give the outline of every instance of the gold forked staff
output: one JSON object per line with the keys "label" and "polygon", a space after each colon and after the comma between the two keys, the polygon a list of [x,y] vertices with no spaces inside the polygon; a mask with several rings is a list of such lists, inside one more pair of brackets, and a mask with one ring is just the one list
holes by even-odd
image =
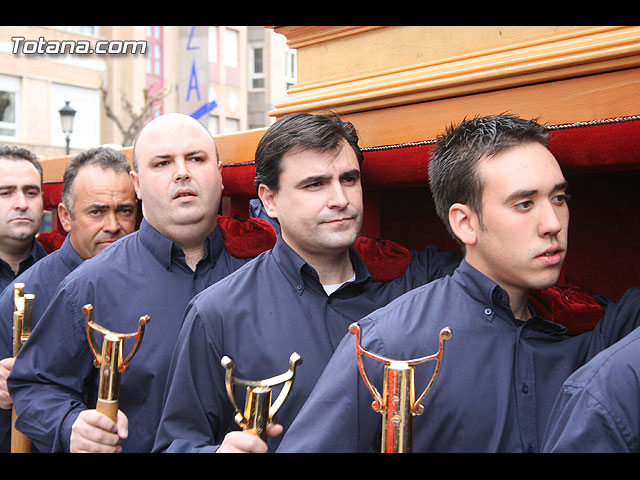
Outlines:
{"label": "gold forked staff", "polygon": [[[24,294],[25,283],[14,283],[14,289],[13,337],[13,357],[15,358],[31,333],[33,318],[33,303],[35,298],[34,294]],[[11,453],[30,453],[32,450],[32,445],[29,439],[15,427],[17,416],[14,408],[12,408],[11,437]]]}
{"label": "gold forked staff", "polygon": [[[233,376],[235,366],[233,360],[225,355],[221,360],[222,366],[226,369],[225,382],[228,396],[236,412],[235,421],[245,431],[256,435],[265,440],[267,424],[275,421],[275,417],[288,397],[294,381],[296,367],[302,363],[302,359],[298,353],[293,352],[289,360],[289,371],[271,378],[257,381],[239,379]],[[240,409],[235,398],[233,387],[236,383],[247,387],[247,394],[244,411]],[[275,402],[271,405],[271,398],[272,388],[280,383],[285,383]]]}
{"label": "gold forked staff", "polygon": [[[91,350],[95,358],[94,365],[100,369],[100,375],[96,410],[106,415],[115,422],[117,421],[118,402],[120,382],[120,374],[128,369],[130,360],[140,347],[146,324],[150,323],[150,317],[146,315],[140,317],[138,331],[133,333],[124,334],[113,332],[93,322],[93,307],[90,303],[82,307],[86,315],[86,332]],[[132,350],[123,362],[122,358],[123,344],[125,338],[135,337],[136,340]],[[103,338],[102,349],[99,348],[93,334],[94,330],[102,334]]]}
{"label": "gold forked staff", "polygon": [[[359,323],[352,323],[348,331],[356,336],[356,355],[358,367],[365,384],[374,398],[371,409],[382,414],[382,436],[381,453],[408,453],[412,451],[413,417],[423,414],[424,408],[421,402],[432,388],[439,374],[444,350],[444,342],[452,337],[452,331],[448,326],[441,330],[439,336],[439,351],[435,354],[411,360],[403,361],[390,359],[367,351],[361,347],[361,332]],[[436,366],[431,379],[423,392],[418,399],[414,400],[415,395],[414,370],[415,365],[432,360],[436,360]],[[363,361],[363,355],[384,363],[383,396],[378,391],[370,381],[365,371]]]}

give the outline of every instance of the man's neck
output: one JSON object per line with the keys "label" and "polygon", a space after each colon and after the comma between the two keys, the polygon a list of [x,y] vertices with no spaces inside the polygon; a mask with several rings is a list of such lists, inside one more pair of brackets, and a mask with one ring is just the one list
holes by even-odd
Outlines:
{"label": "man's neck", "polygon": [[4,244],[0,246],[0,258],[6,262],[12,269],[17,276],[20,263],[28,257],[32,248],[34,239],[24,244],[23,243],[13,246]]}
{"label": "man's neck", "polygon": [[199,247],[187,248],[182,247],[185,257],[185,261],[190,268],[194,271],[196,270],[197,263],[204,257],[205,253],[204,242]]}
{"label": "man's neck", "polygon": [[200,224],[191,226],[182,226],[164,231],[156,228],[163,235],[171,240],[182,249],[185,256],[185,261],[190,268],[194,271],[199,260],[204,257],[205,251],[205,239],[217,228],[217,223],[210,224],[210,223],[207,225]]}
{"label": "man's neck", "polygon": [[343,252],[337,254],[315,255],[308,255],[305,261],[315,269],[318,274],[321,285],[335,285],[343,283],[354,276],[354,271],[349,254],[348,249]]}
{"label": "man's neck", "polygon": [[511,301],[511,308],[515,318],[521,321],[525,322],[531,317],[531,313],[529,309],[528,300],[528,295],[525,295],[524,301],[520,300],[517,302]]}
{"label": "man's neck", "polygon": [[528,300],[529,294],[529,289],[506,284],[493,277],[482,268],[480,266],[474,265],[475,261],[469,259],[469,254],[464,258],[472,267],[495,282],[503,289],[506,291],[509,297],[510,307],[515,318],[524,322],[530,318],[529,304]]}
{"label": "man's neck", "polygon": [[194,272],[198,263],[205,255],[205,240],[208,235],[204,236],[205,237],[199,236],[196,238],[192,237],[186,238],[174,238],[173,240],[182,250],[185,257],[185,262]]}

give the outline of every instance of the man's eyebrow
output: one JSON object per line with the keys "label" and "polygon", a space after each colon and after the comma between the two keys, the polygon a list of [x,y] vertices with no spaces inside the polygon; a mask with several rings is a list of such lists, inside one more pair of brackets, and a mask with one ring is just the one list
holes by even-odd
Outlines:
{"label": "man's eyebrow", "polygon": [[[197,149],[197,150],[190,151],[185,153],[184,156],[188,158],[189,157],[197,156],[198,155],[203,156],[207,156],[209,155],[206,150],[201,149]],[[176,155],[172,153],[160,153],[152,156],[152,160],[159,159],[166,159],[175,157]]]}
{"label": "man's eyebrow", "polygon": [[116,208],[134,208],[136,205],[136,203],[134,202],[122,202],[117,205]]}
{"label": "man's eyebrow", "polygon": [[532,190],[519,190],[515,191],[508,196],[505,200],[505,203],[510,203],[518,199],[524,198],[535,195],[538,191],[539,190],[536,189]]}
{"label": "man's eyebrow", "polygon": [[[313,175],[300,180],[297,184],[298,187],[328,180],[332,178],[332,175]],[[348,171],[347,171],[340,174],[340,179],[342,179],[355,176],[360,177],[360,169],[353,169]]]}
{"label": "man's eyebrow", "polygon": [[19,188],[24,189],[35,189],[39,190],[41,189],[40,185],[36,184],[28,184],[19,186],[14,184],[10,184],[12,185],[0,185],[0,190],[15,190]]}
{"label": "man's eyebrow", "polygon": [[173,156],[170,154],[155,154],[157,155],[153,155],[150,160],[152,162],[156,160],[161,160],[170,158]]}
{"label": "man's eyebrow", "polygon": [[186,157],[191,157],[196,155],[205,156],[209,156],[209,155],[206,150],[199,149],[197,150],[191,151],[186,153],[185,156]]}
{"label": "man's eyebrow", "polygon": [[[100,210],[105,210],[110,208],[110,205],[107,204],[94,202],[86,206],[85,209],[88,211],[97,209]],[[117,203],[116,208],[130,207],[134,207],[136,203],[132,202],[123,202],[118,204]]]}
{"label": "man's eyebrow", "polygon": [[324,181],[325,181],[332,177],[328,175],[311,175],[313,176],[306,177],[299,181],[296,185],[296,186],[300,187],[306,185]]}
{"label": "man's eyebrow", "polygon": [[[532,196],[538,193],[538,189],[534,189],[530,190],[517,190],[512,193],[505,199],[505,203],[509,203],[513,201],[518,199],[527,197]],[[552,191],[564,190],[568,190],[568,182],[564,181],[559,183],[555,185]]]}
{"label": "man's eyebrow", "polygon": [[92,203],[88,205],[85,208],[86,211],[95,210],[95,209],[102,210],[107,208],[109,207],[105,204],[99,203]]}
{"label": "man's eyebrow", "polygon": [[354,167],[354,169],[347,171],[341,174],[340,177],[342,179],[349,177],[360,177],[361,173],[359,169],[355,169]]}

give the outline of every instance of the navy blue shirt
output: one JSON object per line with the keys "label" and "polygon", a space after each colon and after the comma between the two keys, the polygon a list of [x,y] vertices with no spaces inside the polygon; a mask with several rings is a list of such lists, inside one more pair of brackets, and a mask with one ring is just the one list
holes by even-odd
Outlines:
{"label": "navy blue shirt", "polygon": [[34,239],[32,248],[29,254],[19,265],[19,269],[17,275],[8,263],[1,259],[0,260],[0,292],[4,290],[7,286],[11,285],[15,282],[15,278],[41,259],[45,257],[47,253],[43,246],[38,241]]}
{"label": "navy blue shirt", "polygon": [[[606,453],[640,453],[640,329],[636,329],[618,342],[600,353],[566,380],[558,396],[545,436],[543,450],[549,452]],[[628,291],[622,298],[616,308],[620,307],[619,315],[632,315],[640,309],[640,289],[636,288]]]}
{"label": "navy blue shirt", "polygon": [[[144,220],[139,230],[120,239],[106,248],[93,258],[84,262],[65,279],[19,354],[8,380],[9,389],[18,415],[17,428],[30,438],[40,451],[69,451],[71,427],[80,412],[96,405],[99,370],[93,366],[94,358],[88,344],[86,329],[86,316],[82,309],[87,303],[94,306],[94,321],[105,328],[120,333],[137,332],[139,319],[143,315],[150,316],[140,348],[131,361],[128,370],[121,375],[119,407],[129,419],[129,437],[123,443],[123,452],[147,452],[151,450],[159,417],[169,363],[187,303],[193,296],[238,268],[251,259],[233,257],[225,250],[219,227],[206,240],[206,253],[193,272],[186,263],[183,251]],[[132,339],[125,341],[123,355],[127,355],[132,346]]]}
{"label": "navy blue shirt", "polygon": [[[438,352],[439,333],[444,326],[452,329],[452,338],[446,341],[440,375],[423,403],[425,411],[422,415],[413,417],[413,452],[539,452],[541,438],[555,398],[564,380],[586,360],[630,331],[640,320],[639,313],[628,318],[603,318],[594,331],[572,337],[564,335],[567,328],[535,315],[525,322],[518,321],[511,311],[507,292],[464,260],[454,274],[413,290],[360,321],[363,349],[396,360],[411,360]],[[380,452],[381,416],[371,408],[373,398],[362,379],[356,362],[355,335],[347,333],[305,405],[281,442],[278,452]],[[416,398],[423,392],[432,375],[435,362],[431,361],[415,367]],[[365,371],[373,384],[382,393],[383,363],[364,357]]]}
{"label": "navy blue shirt", "polygon": [[[25,284],[25,293],[31,293],[35,294],[33,309],[32,325],[35,326],[57,289],[60,282],[84,260],[77,254],[71,245],[68,235],[60,248],[39,261],[16,278],[0,295],[0,358],[13,357],[13,337],[14,283],[20,282]],[[0,452],[10,452],[10,432],[11,410],[0,410]]]}
{"label": "navy blue shirt", "polygon": [[[439,252],[434,246],[420,252],[412,251],[412,261],[402,277],[389,282],[373,282],[363,260],[351,249],[351,260],[355,273],[355,280],[342,286],[330,295],[326,294],[316,272],[279,237],[274,249],[264,253],[252,262],[196,297],[189,305],[172,364],[167,398],[153,451],[190,452],[199,450],[210,451],[217,449],[229,429],[239,429],[233,420],[234,412],[225,388],[225,371],[220,362],[224,355],[230,356],[235,364],[235,377],[259,381],[288,371],[290,354],[297,352],[304,362],[298,367],[292,392],[277,416],[277,422],[285,426],[289,425],[306,399],[330,357],[351,323],[409,290],[441,276],[452,273],[461,258],[456,254]],[[236,389],[238,405],[244,405],[244,388]],[[280,437],[268,439],[269,449],[274,450]],[[273,400],[279,392],[278,387],[273,393]]]}

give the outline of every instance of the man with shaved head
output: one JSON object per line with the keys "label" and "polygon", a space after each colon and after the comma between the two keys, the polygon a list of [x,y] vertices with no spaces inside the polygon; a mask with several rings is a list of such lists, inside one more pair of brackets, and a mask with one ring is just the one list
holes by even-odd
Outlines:
{"label": "man with shaved head", "polygon": [[[168,114],[152,120],[139,134],[134,145],[134,169],[131,174],[137,196],[142,202],[143,220],[138,231],[120,240],[80,266],[66,278],[19,355],[7,383],[18,415],[17,427],[43,452],[147,452],[151,450],[159,418],[168,366],[187,303],[193,296],[246,263],[249,258],[235,258],[227,249],[216,221],[222,189],[221,166],[212,136],[197,120],[181,114]],[[82,309],[86,304],[92,304],[95,323],[113,332],[135,333],[141,316],[149,315],[150,319],[139,349],[131,360],[128,370],[120,376],[119,409],[116,423],[95,409],[100,371],[94,367],[86,331],[87,316]],[[132,346],[125,342],[125,357]]]}

